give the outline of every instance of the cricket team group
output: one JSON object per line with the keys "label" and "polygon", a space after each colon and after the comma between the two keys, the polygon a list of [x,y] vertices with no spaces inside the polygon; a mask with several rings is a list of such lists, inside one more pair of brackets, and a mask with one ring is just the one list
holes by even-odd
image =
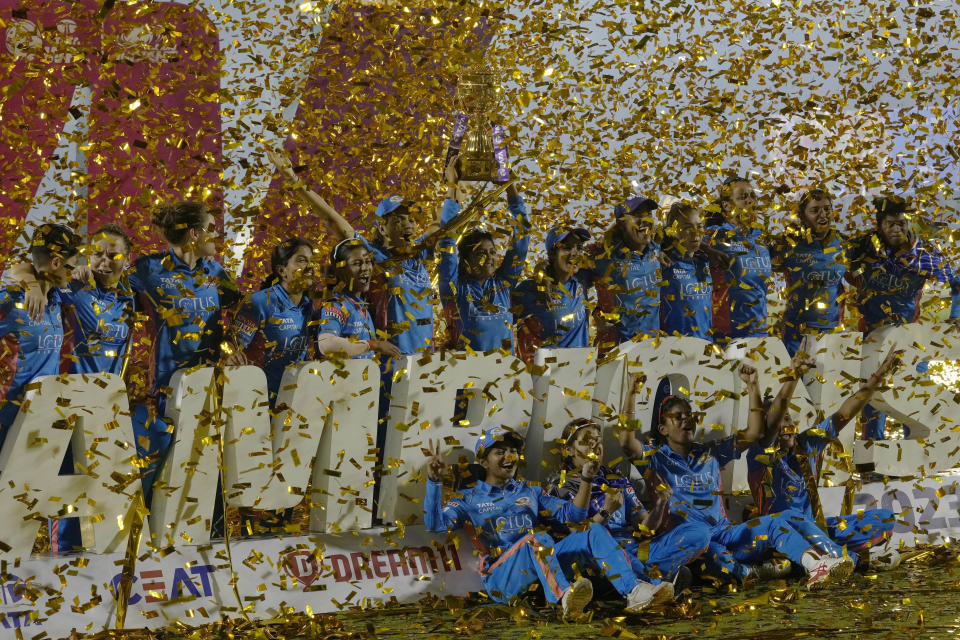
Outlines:
{"label": "cricket team group", "polygon": [[[265,371],[272,411],[286,366],[310,359],[376,358],[382,371],[378,446],[382,452],[391,380],[406,355],[445,349],[513,353],[529,364],[538,348],[596,347],[605,356],[624,343],[659,335],[693,336],[723,344],[745,337],[781,338],[792,358],[778,394],[763,398],[754,367],[740,366],[750,408],[748,422],[728,437],[704,443],[698,426],[703,414],[684,396],[662,384],[654,424],[640,424],[633,416],[640,379],[629,382],[616,431],[622,450],[605,454],[600,426],[586,417],[569,422],[558,444],[563,462],[543,487],[518,479],[524,439],[508,425],[486,428],[477,441],[472,474],[449,473],[438,442],[430,442],[424,517],[428,530],[467,528],[481,555],[481,578],[491,600],[508,602],[539,584],[546,600],[559,605],[566,620],[580,617],[597,590],[624,599],[628,613],[668,601],[694,580],[747,582],[802,573],[811,589],[845,578],[855,569],[895,567],[898,555],[888,544],[896,518],[889,510],[869,509],[825,520],[812,506],[809,486],[816,483],[824,450],[863,411],[863,438],[883,440],[885,417],[868,404],[900,362],[894,351],[847,397],[838,411],[803,431],[788,410],[796,383],[813,363],[804,348],[807,337],[842,330],[845,305],[856,305],[865,335],[879,327],[914,322],[925,285],[940,280],[952,289],[951,322],[960,323],[960,281],[933,239],[917,236],[912,201],[892,195],[875,198],[875,227],[853,238],[839,234],[832,195],[819,188],[801,194],[785,233],[771,233],[750,180],[737,176],[722,183],[715,202],[676,201],[664,212],[654,197],[630,196],[614,207],[609,226],[598,238],[577,224],[561,224],[547,231],[543,262],[527,265],[532,221],[515,181],[505,189],[510,225],[494,231],[476,225],[476,212],[460,206],[465,198],[455,156],[444,170],[446,198],[433,216],[402,194],[386,197],[376,205],[374,229],[363,236],[320,195],[303,184],[286,155],[267,152],[291,191],[325,223],[314,239],[336,242],[325,261],[308,238],[290,237],[272,247],[269,276],[256,292],[243,292],[217,260],[219,226],[203,203],[184,201],[157,206],[151,219],[168,244],[166,251],[132,258],[135,249],[124,227],[111,223],[81,238],[66,224],[42,223],[33,234],[28,259],[8,263],[0,291],[3,403],[0,407],[0,446],[16,417],[31,381],[46,374],[107,372],[127,379],[146,505],[174,433],[164,417],[171,376],[179,369],[203,365],[257,365]],[[746,454],[756,508],[744,523],[727,518],[720,479],[721,467]],[[50,522],[51,547],[60,553],[83,548],[78,519],[61,517]],[[137,332],[148,335],[150,366],[146,373],[127,367]],[[766,307],[775,272],[786,280],[784,312],[771,317]],[[261,525],[283,525],[290,513],[263,515]],[[211,524],[215,536],[223,530],[222,503]],[[74,473],[74,462],[68,454],[60,473]],[[502,234],[508,246],[502,257],[497,244]]]}

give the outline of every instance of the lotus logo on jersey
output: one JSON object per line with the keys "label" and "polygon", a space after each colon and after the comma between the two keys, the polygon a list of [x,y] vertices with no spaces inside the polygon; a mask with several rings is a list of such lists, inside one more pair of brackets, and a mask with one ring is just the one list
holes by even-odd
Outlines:
{"label": "lotus logo on jersey", "polygon": [[288,554],[284,557],[282,562],[285,572],[300,583],[304,585],[304,590],[310,587],[313,582],[319,577],[319,566],[314,555],[306,551],[296,551]]}

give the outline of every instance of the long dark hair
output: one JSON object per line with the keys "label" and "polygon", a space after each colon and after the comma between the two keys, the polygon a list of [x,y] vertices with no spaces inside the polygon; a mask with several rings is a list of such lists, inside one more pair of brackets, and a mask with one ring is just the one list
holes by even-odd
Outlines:
{"label": "long dark hair", "polygon": [[291,237],[284,240],[275,246],[271,253],[271,273],[260,285],[261,290],[268,288],[279,282],[279,269],[287,264],[300,248],[307,247],[313,252],[315,248],[313,244],[306,240],[300,237]]}
{"label": "long dark hair", "polygon": [[[577,418],[568,423],[564,428],[559,441],[562,448],[572,448],[573,440],[580,431],[585,428],[595,428],[601,430],[598,424],[589,418]],[[570,471],[575,468],[572,455],[561,455],[561,470]]]}
{"label": "long dark hair", "polygon": [[490,232],[478,229],[474,229],[466,233],[457,244],[458,252],[458,273],[461,278],[469,274],[466,265],[477,246],[486,240],[494,242],[493,236]]}
{"label": "long dark hair", "polygon": [[159,205],[154,211],[151,220],[161,231],[168,242],[172,245],[178,245],[182,244],[190,229],[202,229],[207,213],[206,207],[203,203],[191,201],[184,201],[176,203]]}
{"label": "long dark hair", "polygon": [[657,419],[651,430],[651,437],[656,444],[661,445],[665,443],[666,439],[660,432],[660,426],[663,422],[663,418],[664,414],[675,406],[684,405],[688,411],[693,409],[689,400],[681,396],[669,395],[662,400],[657,411]]}
{"label": "long dark hair", "polygon": [[361,239],[357,237],[351,237],[340,241],[332,250],[330,256],[330,261],[326,271],[327,279],[327,289],[324,294],[324,297],[328,297],[335,292],[343,289],[342,283],[338,275],[338,267],[342,266],[350,252],[354,249],[359,248],[367,249],[365,242]]}

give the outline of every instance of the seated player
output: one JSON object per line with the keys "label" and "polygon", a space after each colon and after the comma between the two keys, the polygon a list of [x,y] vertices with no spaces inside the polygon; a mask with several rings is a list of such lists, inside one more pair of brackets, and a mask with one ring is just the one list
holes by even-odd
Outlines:
{"label": "seated player", "polygon": [[[651,478],[650,483],[663,481],[672,487],[673,493],[670,503],[671,518],[677,522],[692,520],[707,524],[713,530],[707,559],[710,570],[742,581],[773,572],[749,566],[760,564],[778,554],[803,567],[809,575],[807,588],[818,589],[829,581],[846,577],[853,570],[853,562],[847,557],[820,554],[790,525],[800,516],[794,512],[767,515],[736,525],[726,518],[720,483],[720,469],[737,458],[751,445],[763,436],[765,423],[756,370],[744,364],[739,372],[748,389],[750,400],[750,414],[747,429],[730,436],[705,443],[695,442],[698,418],[687,399],[669,395],[661,404],[657,428],[653,433],[660,446],[654,450],[643,445],[637,438],[635,430],[624,429],[619,437],[626,453],[636,459],[635,464]],[[625,411],[629,421],[635,405],[630,400]]]}
{"label": "seated player", "polygon": [[497,427],[485,431],[475,445],[476,461],[484,469],[484,478],[443,504],[442,500],[444,464],[439,443],[429,443],[428,480],[424,503],[425,525],[429,531],[441,532],[464,527],[470,529],[480,553],[481,580],[490,598],[498,602],[507,602],[539,580],[549,603],[561,602],[564,619],[577,618],[592,598],[592,584],[585,578],[574,579],[574,566],[598,568],[627,600],[626,611],[636,613],[652,603],[672,599],[673,589],[669,582],[652,585],[636,576],[625,553],[603,525],[593,523],[557,542],[542,530],[545,525],[575,523],[587,520],[592,481],[599,465],[592,460],[581,468],[581,476],[591,482],[585,482],[572,501],[562,500],[515,478],[523,445],[522,437],[508,429]]}
{"label": "seated player", "polygon": [[[899,363],[898,353],[892,349],[867,383],[844,401],[839,410],[814,428],[798,434],[796,423],[790,415],[777,409],[789,403],[792,390],[778,395],[768,415],[767,436],[753,445],[748,452],[749,479],[754,498],[760,513],[794,510],[803,514],[805,519],[792,521],[794,528],[816,546],[823,545],[824,529],[817,525],[807,481],[817,483],[822,463],[822,456],[828,442],[836,439],[839,431],[859,413],[882,384],[884,379]],[[880,545],[890,539],[895,522],[894,513],[885,509],[871,509],[845,516],[829,517],[822,521],[830,540],[847,548],[847,552],[865,552],[873,568],[894,568],[899,562],[899,553]]]}
{"label": "seated player", "polygon": [[560,440],[562,451],[561,472],[548,479],[549,492],[566,500],[573,500],[585,483],[591,487],[587,515],[594,522],[604,525],[627,553],[637,575],[647,577],[653,584],[664,578],[673,579],[684,566],[707,550],[711,536],[711,528],[703,523],[693,520],[680,523],[668,531],[654,535],[669,503],[672,491],[666,484],[656,487],[654,504],[649,511],[644,508],[630,479],[601,464],[591,483],[586,483],[579,471],[590,461],[602,462],[604,455],[603,437],[599,426],[589,419],[576,419],[566,426]]}

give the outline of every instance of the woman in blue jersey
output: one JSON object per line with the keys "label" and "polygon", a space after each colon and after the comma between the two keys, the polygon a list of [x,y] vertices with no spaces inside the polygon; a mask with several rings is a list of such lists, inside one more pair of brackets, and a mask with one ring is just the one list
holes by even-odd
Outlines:
{"label": "woman in blue jersey", "polygon": [[423,234],[416,234],[417,220],[422,208],[398,194],[382,199],[375,210],[376,224],[372,242],[359,235],[354,226],[319,195],[305,186],[295,173],[289,158],[270,149],[267,156],[283,175],[299,197],[326,221],[328,227],[338,241],[357,238],[364,243],[378,269],[371,281],[371,288],[365,296],[371,303],[371,316],[377,329],[405,355],[433,349],[433,310],[438,296],[424,262],[433,256],[432,246],[416,251],[415,247],[442,225],[448,223],[460,210],[456,200],[459,175],[456,169],[456,157],[452,158],[445,169],[444,178],[447,185],[447,198],[438,216],[431,219]]}
{"label": "woman in blue jersey", "polygon": [[767,515],[734,525],[726,516],[720,479],[720,469],[737,458],[766,433],[766,421],[755,368],[742,365],[738,373],[747,387],[750,411],[746,429],[726,437],[706,442],[697,442],[696,435],[699,417],[685,397],[669,396],[660,405],[658,423],[651,432],[659,446],[654,449],[643,444],[636,436],[637,422],[633,418],[637,389],[644,383],[641,375],[634,379],[627,396],[624,412],[628,423],[619,435],[621,444],[652,486],[663,482],[671,486],[670,515],[674,522],[696,522],[711,528],[710,546],[706,556],[708,567],[714,573],[741,581],[754,578],[782,575],[790,566],[768,562],[774,553],[785,556],[809,572],[808,588],[819,588],[829,580],[844,577],[853,569],[853,562],[841,555],[820,555],[791,525],[791,518],[803,516],[796,512]]}
{"label": "woman in blue jersey", "polygon": [[587,506],[589,519],[605,526],[626,552],[637,575],[655,582],[661,579],[671,579],[688,563],[706,551],[711,537],[711,528],[703,524],[692,521],[681,523],[667,531],[660,530],[672,491],[667,485],[660,485],[653,493],[653,506],[649,511],[644,508],[629,475],[629,466],[623,473],[603,465],[604,455],[603,437],[599,426],[593,421],[581,418],[573,421],[565,427],[560,439],[562,456],[560,473],[549,477],[547,484],[549,493],[570,501],[578,492],[584,480],[579,472],[590,459],[601,463],[592,480],[591,497]]}
{"label": "woman in blue jersey", "polygon": [[167,250],[138,258],[129,273],[130,288],[138,295],[153,325],[153,391],[158,394],[162,414],[170,378],[176,370],[217,362],[223,335],[223,310],[233,307],[239,300],[238,289],[232,278],[214,258],[217,252],[216,241],[220,234],[213,216],[200,202],[179,202],[158,207],[151,218],[169,243]]}
{"label": "woman in blue jersey", "polygon": [[450,237],[440,240],[441,256],[439,271],[440,291],[448,321],[452,344],[459,349],[469,348],[477,353],[500,349],[514,353],[514,316],[511,310],[511,290],[519,281],[529,246],[529,224],[523,199],[512,184],[507,190],[508,206],[513,218],[510,247],[501,262],[497,260],[497,251],[493,235],[489,232],[477,229],[467,232],[456,245]]}
{"label": "woman in blue jersey", "polygon": [[597,326],[596,343],[601,355],[620,344],[638,337],[655,335],[660,329],[659,315],[661,274],[660,269],[660,246],[653,238],[656,225],[656,211],[659,205],[654,199],[636,194],[614,208],[615,223],[605,233],[602,240],[588,248],[588,266],[579,273],[586,285],[596,287],[597,301],[595,316]]}
{"label": "woman in blue jersey", "polygon": [[660,290],[660,324],[663,331],[671,335],[688,336],[712,340],[712,310],[713,288],[708,256],[701,250],[703,233],[702,212],[700,208],[685,202],[676,202],[670,208],[666,222],[665,233],[666,240],[662,250],[667,259],[661,269],[663,276],[663,284]]}
{"label": "woman in blue jersey", "polygon": [[713,328],[715,339],[733,339],[768,335],[767,324],[767,294],[772,274],[769,250],[762,238],[763,224],[756,216],[756,196],[752,184],[744,178],[736,177],[727,180],[721,188],[719,205],[722,222],[708,227],[708,239],[704,247],[711,258],[714,286],[714,307]]}
{"label": "woman in blue jersey", "polygon": [[362,297],[369,289],[373,268],[373,259],[363,240],[358,238],[348,238],[337,244],[332,251],[328,271],[331,286],[319,310],[317,325],[317,351],[329,357],[373,358],[375,353],[388,357],[398,357],[402,354],[396,345],[386,340],[378,339],[367,303]]}
{"label": "woman in blue jersey", "polygon": [[821,189],[812,189],[803,195],[796,209],[800,227],[790,230],[771,244],[770,251],[773,270],[784,273],[786,281],[786,306],[783,322],[783,342],[792,357],[797,351],[804,335],[829,332],[837,328],[840,322],[840,297],[843,290],[843,280],[847,270],[843,239],[834,229],[835,222],[830,194]]}
{"label": "woman in blue jersey", "polygon": [[274,407],[284,371],[288,365],[304,360],[308,357],[313,330],[310,325],[314,314],[313,304],[308,294],[314,283],[314,249],[312,244],[302,238],[294,237],[285,240],[274,247],[271,256],[271,274],[261,287],[241,308],[231,326],[238,346],[244,350],[248,361],[264,369],[267,378],[270,408]]}
{"label": "woman in blue jersey", "polygon": [[588,347],[589,343],[589,320],[585,305],[585,288],[577,277],[583,250],[583,243],[590,239],[590,234],[586,229],[560,226],[549,230],[546,239],[547,260],[545,269],[537,271],[534,277],[522,281],[513,290],[512,297],[518,324],[518,356],[530,363],[539,347],[562,348]]}

